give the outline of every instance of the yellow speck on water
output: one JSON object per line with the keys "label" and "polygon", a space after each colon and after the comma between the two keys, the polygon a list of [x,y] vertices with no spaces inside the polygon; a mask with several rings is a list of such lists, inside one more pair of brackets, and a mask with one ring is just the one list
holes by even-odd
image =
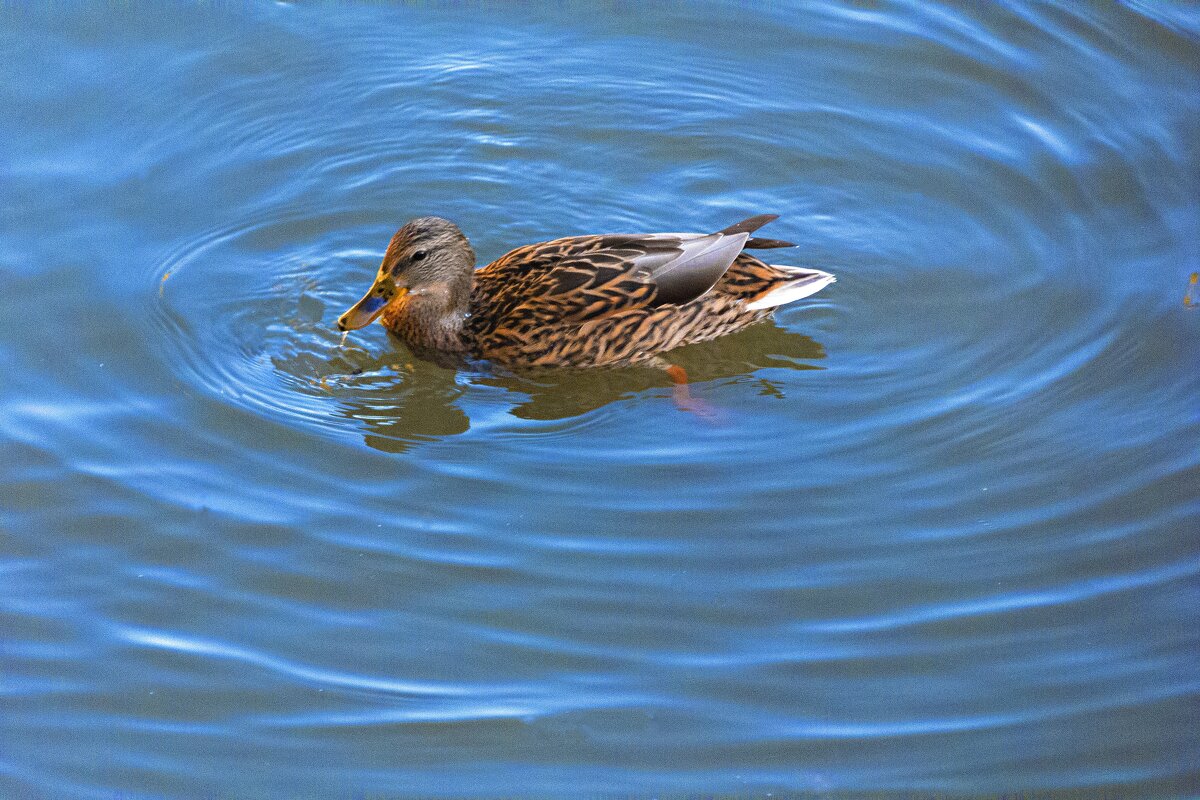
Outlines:
{"label": "yellow speck on water", "polygon": [[1200,280],[1200,273],[1194,272],[1190,275],[1189,282],[1189,286],[1183,301],[1185,307],[1192,308],[1197,308],[1197,285]]}
{"label": "yellow speck on water", "polygon": [[160,280],[160,296],[162,296],[165,287],[165,283],[167,279],[171,277],[173,271],[168,269],[163,275]]}

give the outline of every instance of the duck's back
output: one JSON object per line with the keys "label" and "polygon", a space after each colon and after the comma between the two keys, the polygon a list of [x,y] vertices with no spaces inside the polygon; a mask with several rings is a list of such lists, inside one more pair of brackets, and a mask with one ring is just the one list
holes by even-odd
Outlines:
{"label": "duck's back", "polygon": [[618,234],[572,237],[520,247],[476,272],[464,338],[473,355],[512,366],[593,366],[635,363],[684,344],[715,338],[767,317],[775,305],[815,292],[834,279],[826,272],[768,265],[742,250],[746,247],[781,247],[789,243],[749,238],[751,232],[774,217],[757,217],[713,234]]}

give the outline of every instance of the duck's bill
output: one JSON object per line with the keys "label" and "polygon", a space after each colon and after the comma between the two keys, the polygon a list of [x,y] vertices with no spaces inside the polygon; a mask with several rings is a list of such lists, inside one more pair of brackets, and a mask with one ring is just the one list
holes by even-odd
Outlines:
{"label": "duck's bill", "polygon": [[387,293],[392,296],[382,296],[377,292],[377,287],[373,286],[371,290],[358,302],[338,318],[337,325],[339,330],[346,331],[359,329],[369,324],[378,318],[389,301],[399,294],[404,294],[406,290],[400,289],[395,293]]}

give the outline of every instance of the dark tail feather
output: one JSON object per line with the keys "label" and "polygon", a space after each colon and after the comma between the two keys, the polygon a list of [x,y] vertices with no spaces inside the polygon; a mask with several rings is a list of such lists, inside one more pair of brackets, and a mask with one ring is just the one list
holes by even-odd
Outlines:
{"label": "dark tail feather", "polygon": [[778,218],[778,215],[768,214],[752,217],[730,226],[717,232],[726,235],[731,235],[743,233],[752,233],[761,227]]}
{"label": "dark tail feather", "polygon": [[771,249],[778,248],[795,247],[797,244],[781,240],[760,238],[749,238],[743,245],[743,249]]}

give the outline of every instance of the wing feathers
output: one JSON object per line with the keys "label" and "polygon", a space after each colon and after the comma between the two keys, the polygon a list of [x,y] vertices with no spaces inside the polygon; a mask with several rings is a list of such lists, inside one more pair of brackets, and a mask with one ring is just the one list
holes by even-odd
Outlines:
{"label": "wing feathers", "polygon": [[731,235],[718,233],[680,243],[681,255],[650,273],[650,278],[659,289],[653,305],[685,303],[702,295],[711,289],[727,270],[742,249],[749,234],[744,232]]}
{"label": "wing feathers", "polygon": [[746,249],[767,249],[795,247],[795,243],[782,240],[754,237],[747,240],[743,247]]}
{"label": "wing feathers", "polygon": [[[551,320],[580,322],[639,307],[652,308],[670,304],[682,305],[705,295],[720,281],[745,247],[770,248],[793,246],[785,241],[750,237],[754,231],[776,219],[777,215],[757,215],[709,235],[689,233],[619,234],[571,237],[518,248],[476,273],[476,288],[489,298],[490,317],[477,323],[484,335],[524,327],[536,319],[547,325]],[[775,304],[769,296],[754,298],[754,309]]]}
{"label": "wing feathers", "polygon": [[752,217],[737,223],[719,231],[720,234],[731,235],[741,233],[751,233],[771,222],[778,218],[778,215],[770,214],[765,214]]}

